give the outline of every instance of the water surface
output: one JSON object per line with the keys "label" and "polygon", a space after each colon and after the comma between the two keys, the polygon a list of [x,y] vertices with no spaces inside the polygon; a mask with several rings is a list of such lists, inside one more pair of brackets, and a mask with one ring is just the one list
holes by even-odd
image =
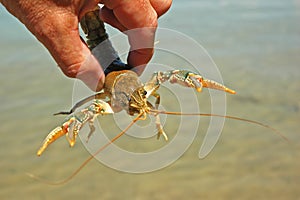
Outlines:
{"label": "water surface", "polygon": [[[25,174],[29,172],[53,180],[57,180],[70,174],[89,155],[80,141],[72,150],[68,148],[67,142],[62,139],[51,146],[48,152],[40,158],[35,157],[35,153],[45,135],[64,118],[53,117],[51,113],[71,107],[73,80],[64,77],[47,51],[26,29],[1,6],[0,11],[0,25],[2,29],[0,33],[0,103],[0,131],[1,135],[0,146],[1,169],[0,192],[1,199],[163,199],[292,199],[300,199],[299,127],[300,111],[300,36],[300,5],[298,1],[233,1],[190,0],[188,1],[175,1],[169,13],[160,19],[160,26],[176,30],[188,35],[201,44],[210,54],[222,73],[224,82],[239,92],[235,96],[231,95],[227,97],[227,110],[229,114],[253,119],[267,123],[284,133],[290,139],[291,144],[287,143],[269,130],[237,121],[226,121],[221,138],[211,154],[203,160],[198,160],[198,152],[209,120],[203,120],[196,139],[187,152],[176,162],[167,168],[151,173],[138,175],[123,173],[108,168],[96,161],[92,161],[76,178],[66,185],[55,187],[46,185],[30,178]],[[145,142],[150,145],[158,142],[153,138]],[[208,96],[204,91],[200,98],[204,102]],[[125,144],[132,145],[130,140],[124,140]],[[162,96],[167,102],[169,96]],[[190,127],[191,132],[197,127]],[[161,55],[156,55],[155,60]]]}

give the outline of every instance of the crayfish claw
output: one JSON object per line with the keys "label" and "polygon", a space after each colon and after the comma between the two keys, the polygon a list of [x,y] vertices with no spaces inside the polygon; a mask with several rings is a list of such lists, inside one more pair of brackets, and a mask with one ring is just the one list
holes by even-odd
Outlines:
{"label": "crayfish claw", "polygon": [[231,94],[235,94],[237,93],[233,90],[228,88],[224,85],[221,84],[215,81],[206,79],[207,80],[203,79],[202,82],[203,87],[206,87],[207,88],[219,90],[227,92]]}
{"label": "crayfish claw", "polygon": [[66,134],[67,133],[65,129],[63,127],[59,126],[60,127],[57,127],[50,132],[43,142],[42,146],[41,146],[37,152],[37,156],[41,156],[41,155],[45,150],[48,146],[60,137]]}
{"label": "crayfish claw", "polygon": [[202,92],[203,84],[202,85],[203,80],[202,76],[194,74],[195,73],[189,73],[188,77],[191,81],[193,86],[196,90],[198,92]]}

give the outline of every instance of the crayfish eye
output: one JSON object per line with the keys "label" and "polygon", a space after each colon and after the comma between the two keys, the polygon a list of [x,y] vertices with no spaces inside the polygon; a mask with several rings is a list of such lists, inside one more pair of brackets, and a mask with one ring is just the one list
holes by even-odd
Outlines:
{"label": "crayfish eye", "polygon": [[146,95],[147,95],[147,91],[144,91],[143,94]]}

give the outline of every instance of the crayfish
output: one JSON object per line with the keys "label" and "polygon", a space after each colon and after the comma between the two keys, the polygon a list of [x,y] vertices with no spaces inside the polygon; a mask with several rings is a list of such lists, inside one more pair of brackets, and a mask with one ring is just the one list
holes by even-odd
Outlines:
{"label": "crayfish", "polygon": [[[163,128],[160,121],[160,114],[170,114],[181,115],[182,113],[169,112],[158,110],[160,102],[160,96],[157,91],[163,82],[168,82],[186,87],[194,88],[197,92],[201,92],[203,88],[208,88],[223,91],[234,95],[236,92],[219,83],[212,80],[206,79],[199,74],[185,70],[179,70],[159,71],[154,73],[147,82],[143,84],[136,73],[132,71],[130,66],[122,62],[110,45],[108,56],[114,57],[113,61],[104,71],[106,75],[104,86],[102,91],[83,99],[74,105],[70,111],[66,112],[60,112],[55,114],[68,114],[69,116],[64,120],[62,124],[50,132],[44,141],[37,153],[38,157],[43,153],[48,146],[62,136],[66,135],[71,148],[74,145],[79,132],[84,125],[88,123],[90,128],[90,132],[87,137],[90,138],[95,130],[94,121],[98,115],[103,115],[115,113],[124,110],[130,115],[136,116],[128,127],[115,137],[109,143],[98,150],[98,153],[116,140],[128,130],[130,126],[139,120],[145,120],[148,114],[152,115],[156,118],[157,138],[163,136],[165,140],[169,139]],[[87,35],[88,40],[87,43],[90,49],[94,48],[104,40],[108,40],[108,36],[105,31],[104,26],[98,15],[98,9],[97,9],[86,14],[81,21],[82,28]],[[210,114],[206,116],[214,116],[235,119],[257,124],[271,129],[281,135],[277,130],[262,123],[246,119],[235,117]],[[58,183],[63,183],[69,180],[85,165],[95,156],[93,154],[79,169],[68,178]],[[75,110],[90,101],[90,104],[80,111]],[[154,104],[148,101],[148,97],[154,97],[155,101]],[[204,114],[189,114],[192,115],[206,115]]]}
{"label": "crayfish", "polygon": [[[84,124],[88,122],[90,127],[90,132],[88,136],[89,138],[95,129],[93,122],[96,117],[101,114],[102,115],[114,113],[114,111],[125,110],[129,115],[133,115],[137,114],[136,120],[145,119],[147,114],[155,115],[156,119],[156,126],[158,131],[157,138],[163,135],[166,141],[168,138],[160,122],[158,108],[160,101],[160,96],[157,92],[161,84],[168,80],[171,83],[176,83],[186,87],[194,88],[199,92],[201,92],[203,87],[224,91],[233,94],[236,92],[215,81],[205,79],[200,75],[184,70],[174,70],[163,72],[160,71],[153,74],[149,81],[144,84],[139,80],[138,75],[134,72],[129,70],[113,71],[107,75],[103,91],[95,94],[84,99],[79,102],[68,112],[61,112],[56,114],[71,114],[63,123],[62,125],[54,129],[46,138],[42,146],[36,154],[40,156],[47,147],[50,144],[63,135],[67,135],[70,146],[73,146],[79,131]],[[82,110],[74,114],[72,114],[76,108],[93,99],[92,103]],[[152,95],[155,99],[155,105],[152,105],[147,99]]]}

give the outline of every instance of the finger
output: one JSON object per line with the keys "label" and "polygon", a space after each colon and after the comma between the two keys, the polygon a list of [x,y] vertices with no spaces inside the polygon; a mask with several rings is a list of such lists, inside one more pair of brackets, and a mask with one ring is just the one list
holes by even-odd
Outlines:
{"label": "finger", "polygon": [[127,61],[129,65],[136,67],[136,72],[140,74],[144,69],[146,65],[150,60],[151,59],[153,54],[154,40],[154,36],[156,29],[157,28],[146,27],[144,28],[133,29],[125,32],[127,34],[130,46],[130,51],[128,55]]}
{"label": "finger", "polygon": [[101,20],[107,23],[116,28],[122,32],[126,31],[126,29],[118,20],[115,16],[112,10],[108,8],[105,6],[103,6],[100,10],[100,16]]}
{"label": "finger", "polygon": [[36,24],[34,33],[37,38],[44,44],[60,67],[63,72],[66,76],[74,78],[78,78],[81,80],[93,90],[98,90],[102,88],[104,80],[104,74],[99,64],[90,51],[86,45],[82,43],[79,36],[78,25],[78,21],[76,15],[68,14],[64,13],[63,16],[55,15],[56,16],[51,15],[43,20]]}
{"label": "finger", "polygon": [[17,17],[36,37],[40,41],[44,44],[60,67],[62,69],[63,73],[70,77],[76,77],[82,79],[92,90],[98,90],[102,88],[104,80],[104,74],[100,66],[89,50],[81,41],[79,37],[78,26],[78,18],[79,12],[84,5],[88,10],[97,4],[97,2],[88,1],[88,4],[77,1],[77,5],[74,0],[74,5],[72,6],[66,1],[59,5],[54,1],[45,1],[41,4],[36,4],[35,1],[6,1],[1,1],[11,13]]}
{"label": "finger", "polygon": [[172,0],[150,0],[150,2],[152,6],[156,12],[158,16],[159,17],[168,11],[171,6],[172,2]]}
{"label": "finger", "polygon": [[[153,54],[153,48],[156,26],[157,28],[157,14],[148,0],[124,1],[106,1],[106,6],[113,11],[115,17],[120,24],[125,27],[129,31],[124,32],[128,35],[128,39],[131,47],[130,52],[128,58],[128,64],[135,67],[138,66],[144,66],[148,63],[151,58]],[[148,28],[142,28],[146,26]]]}

